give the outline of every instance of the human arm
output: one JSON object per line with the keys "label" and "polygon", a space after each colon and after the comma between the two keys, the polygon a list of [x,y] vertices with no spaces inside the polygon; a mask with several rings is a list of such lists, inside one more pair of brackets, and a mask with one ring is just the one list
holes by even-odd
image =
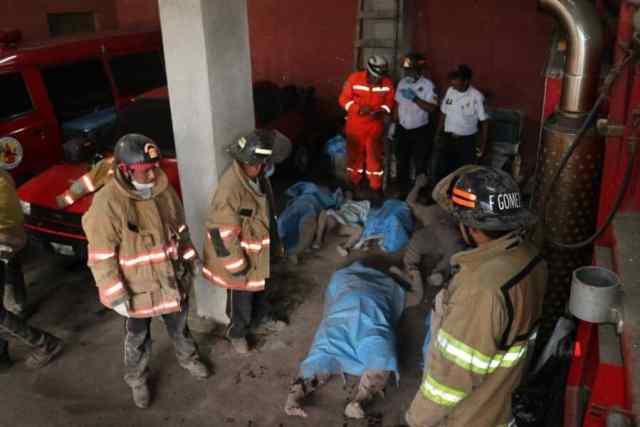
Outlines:
{"label": "human arm", "polygon": [[224,267],[233,277],[240,278],[244,278],[249,266],[245,252],[242,246],[240,204],[228,193],[216,193],[209,208],[206,223],[207,238],[211,243],[216,255],[221,261]]}
{"label": "human arm", "polygon": [[356,101],[353,95],[353,84],[350,76],[343,86],[341,92],[339,96],[339,104],[348,114],[352,108],[356,109],[353,111],[359,111],[360,107]]}
{"label": "human arm", "polygon": [[486,153],[487,146],[489,133],[489,119],[490,117],[486,110],[485,105],[485,98],[480,94],[476,100],[476,109],[480,123],[479,157],[483,157]]}
{"label": "human arm", "polygon": [[118,209],[99,193],[94,199],[92,205],[82,219],[82,225],[88,241],[88,265],[93,275],[99,294],[100,302],[105,306],[113,309],[117,307],[128,306],[130,295],[122,277],[119,262],[119,248],[121,243],[122,229],[121,217],[118,213]]}

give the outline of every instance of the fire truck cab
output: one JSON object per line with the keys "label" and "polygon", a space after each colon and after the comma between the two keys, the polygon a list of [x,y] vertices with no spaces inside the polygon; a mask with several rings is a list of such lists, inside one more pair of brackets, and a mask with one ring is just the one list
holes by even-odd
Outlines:
{"label": "fire truck cab", "polygon": [[20,31],[0,31],[0,91],[3,101],[0,105],[0,163],[21,183],[63,159],[63,142],[77,136],[100,138],[102,133],[116,122],[116,111],[127,105],[136,95],[167,84],[162,53],[161,35],[159,30],[134,32],[109,32],[79,36],[58,38],[35,44],[20,44]]}

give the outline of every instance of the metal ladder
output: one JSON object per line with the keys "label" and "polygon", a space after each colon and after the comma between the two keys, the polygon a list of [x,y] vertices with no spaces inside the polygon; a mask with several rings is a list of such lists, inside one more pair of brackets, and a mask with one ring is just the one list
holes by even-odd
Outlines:
{"label": "metal ladder", "polygon": [[354,69],[364,69],[368,57],[375,54],[385,56],[389,62],[391,75],[396,81],[399,76],[401,57],[409,45],[407,18],[407,0],[358,0],[357,23],[354,44]]}

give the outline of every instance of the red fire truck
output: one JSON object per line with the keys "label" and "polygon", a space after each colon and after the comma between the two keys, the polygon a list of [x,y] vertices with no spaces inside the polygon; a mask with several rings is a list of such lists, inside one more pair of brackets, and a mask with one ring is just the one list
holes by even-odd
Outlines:
{"label": "red fire truck", "polygon": [[135,96],[166,84],[160,30],[134,32],[109,32],[87,35],[58,38],[35,44],[20,44],[20,31],[0,31],[0,92],[4,101],[0,104],[0,163],[9,170],[20,184],[63,158],[62,143],[72,137],[90,134],[98,128],[104,130],[115,122],[116,111],[124,107]]}
{"label": "red fire truck", "polygon": [[[63,161],[50,167],[18,188],[18,193],[26,221],[25,226],[31,237],[52,247],[60,254],[84,258],[86,254],[86,238],[81,227],[81,217],[88,209],[92,200],[91,194],[79,199],[69,206],[61,208],[55,198],[66,191],[71,184],[88,172],[91,166],[87,161]],[[279,130],[292,141],[293,155],[286,167],[298,169],[299,165],[292,164],[308,156],[308,150],[315,141],[323,140],[322,125],[313,112],[313,97],[309,90],[291,87],[281,88],[268,82],[261,82],[254,85],[254,95],[257,127]],[[175,189],[180,193],[178,166],[175,156],[175,148],[167,88],[163,87],[148,92],[136,98],[119,112],[116,126],[109,139],[96,144],[98,154],[108,155],[119,135],[130,133],[142,133],[157,142],[163,156],[161,165]]]}

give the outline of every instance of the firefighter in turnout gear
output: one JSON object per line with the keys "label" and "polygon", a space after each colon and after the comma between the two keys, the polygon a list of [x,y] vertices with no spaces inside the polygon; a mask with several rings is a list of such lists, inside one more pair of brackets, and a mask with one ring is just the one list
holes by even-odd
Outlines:
{"label": "firefighter in turnout gear", "polygon": [[349,76],[342,89],[339,99],[340,106],[347,112],[347,116],[345,132],[347,139],[347,173],[352,184],[356,187],[360,182],[365,173],[371,189],[377,191],[381,189],[384,174],[383,149],[384,116],[391,114],[394,106],[394,93],[393,84],[388,75],[388,64],[386,59],[377,55],[369,58],[367,62],[367,70],[353,73]]}
{"label": "firefighter in turnout gear", "polygon": [[115,177],[96,193],[89,211],[83,216],[83,227],[89,243],[88,263],[97,285],[101,303],[125,318],[125,341],[124,345],[125,381],[131,388],[135,405],[141,408],[149,407],[151,397],[147,382],[152,341],[150,333],[151,318],[161,316],[174,345],[179,364],[196,378],[203,379],[210,375],[209,368],[201,361],[196,344],[187,325],[188,297],[198,258],[185,223],[184,212],[181,202],[160,166],[160,151],[152,140],[140,134],[127,134],[117,141],[114,158]]}
{"label": "firefighter in turnout gear", "polygon": [[277,131],[257,130],[226,147],[234,161],[221,177],[210,205],[206,221],[207,238],[205,242],[203,275],[213,284],[228,290],[227,301],[227,311],[230,321],[227,333],[233,347],[240,354],[250,351],[246,339],[250,326],[260,322],[268,328],[278,330],[285,326],[284,322],[270,318],[269,307],[264,297],[264,291],[270,276],[270,260],[273,226],[269,197],[270,183],[264,172],[272,156],[280,146],[288,144],[286,137]]}
{"label": "firefighter in turnout gear", "polygon": [[516,425],[511,410],[511,394],[520,382],[526,370],[536,337],[537,326],[541,315],[547,275],[546,265],[532,244],[523,239],[523,229],[535,223],[535,216],[523,206],[520,192],[514,180],[504,172],[480,166],[464,166],[440,181],[434,190],[433,196],[437,203],[457,220],[464,239],[473,249],[457,253],[451,259],[451,265],[457,271],[437,309],[438,324],[432,324],[432,336],[427,353],[423,381],[406,415],[407,422],[411,427],[452,426],[468,426],[487,427]]}
{"label": "firefighter in turnout gear", "polygon": [[[61,340],[39,329],[31,327],[23,320],[7,309],[7,295],[9,287],[24,286],[24,279],[19,254],[27,242],[23,226],[24,218],[20,205],[14,182],[10,174],[3,169],[0,169],[0,370],[10,367],[12,363],[9,353],[9,345],[7,339],[16,339],[32,349],[25,362],[29,368],[40,368],[47,364],[63,351],[63,344]],[[14,307],[16,301],[12,301]]]}

